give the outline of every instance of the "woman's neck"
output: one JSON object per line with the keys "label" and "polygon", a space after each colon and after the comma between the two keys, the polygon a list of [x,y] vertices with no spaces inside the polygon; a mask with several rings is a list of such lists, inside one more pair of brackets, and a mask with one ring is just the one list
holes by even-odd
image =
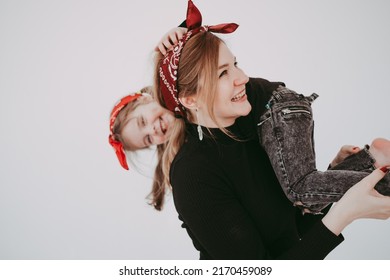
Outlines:
{"label": "woman's neck", "polygon": [[196,116],[193,119],[192,123],[197,124],[195,125],[200,125],[204,127],[211,128],[215,128],[228,127],[234,124],[236,119],[237,118],[227,118],[219,119],[217,118],[215,122],[209,115],[204,114],[202,115],[198,113],[198,116]]}

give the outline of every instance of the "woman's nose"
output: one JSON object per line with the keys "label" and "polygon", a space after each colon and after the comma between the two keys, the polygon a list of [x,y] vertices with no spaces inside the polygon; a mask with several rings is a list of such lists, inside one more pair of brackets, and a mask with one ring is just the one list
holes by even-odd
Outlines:
{"label": "woman's nose", "polygon": [[236,79],[234,80],[234,84],[235,86],[239,86],[245,84],[249,81],[249,77],[240,69],[238,69],[238,71]]}

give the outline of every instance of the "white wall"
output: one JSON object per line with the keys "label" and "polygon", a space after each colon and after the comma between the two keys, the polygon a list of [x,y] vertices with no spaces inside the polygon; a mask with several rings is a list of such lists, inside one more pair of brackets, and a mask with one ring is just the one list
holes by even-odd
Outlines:
{"label": "white wall", "polygon": [[[153,47],[163,34],[183,20],[186,12],[187,0],[156,1],[93,0],[38,0],[34,1],[12,0],[0,0],[0,259],[196,259],[198,255],[178,220],[170,198],[165,210],[159,214],[146,204],[145,198],[149,191],[150,179],[131,171],[127,172],[121,169],[107,140],[109,112],[117,99],[151,82],[151,56]],[[324,169],[342,144],[364,145],[376,136],[390,138],[388,109],[390,100],[387,82],[390,71],[389,2],[384,0],[365,1],[271,0],[230,1],[224,0],[195,0],[206,24],[236,21],[241,26],[234,34],[223,36],[247,74],[285,82],[289,87],[306,94],[317,92],[321,96],[314,104],[316,127],[316,146],[320,170]],[[329,259],[390,259],[390,222],[361,220],[354,223],[343,233],[347,240],[329,255]]]}

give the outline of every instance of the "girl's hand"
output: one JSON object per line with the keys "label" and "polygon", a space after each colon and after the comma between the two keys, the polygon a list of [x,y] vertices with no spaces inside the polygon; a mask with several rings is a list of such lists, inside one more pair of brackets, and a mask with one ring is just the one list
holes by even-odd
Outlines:
{"label": "girl's hand", "polygon": [[155,51],[159,51],[164,55],[165,55],[167,51],[173,48],[173,46],[177,44],[180,39],[182,39],[183,35],[187,32],[187,28],[181,27],[175,27],[165,34],[158,43],[156,47],[155,46]]}
{"label": "girl's hand", "polygon": [[330,166],[332,168],[343,161],[347,157],[360,151],[361,149],[358,147],[350,145],[345,145],[341,147],[338,153],[331,163]]}

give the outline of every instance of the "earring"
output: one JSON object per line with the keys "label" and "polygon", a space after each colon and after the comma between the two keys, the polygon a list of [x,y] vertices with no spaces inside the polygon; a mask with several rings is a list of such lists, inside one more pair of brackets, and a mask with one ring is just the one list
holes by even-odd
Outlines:
{"label": "earring", "polygon": [[197,107],[196,109],[196,113],[197,123],[198,121],[197,129],[200,142],[201,141],[203,140],[203,133],[201,125],[199,124],[198,109]]}

